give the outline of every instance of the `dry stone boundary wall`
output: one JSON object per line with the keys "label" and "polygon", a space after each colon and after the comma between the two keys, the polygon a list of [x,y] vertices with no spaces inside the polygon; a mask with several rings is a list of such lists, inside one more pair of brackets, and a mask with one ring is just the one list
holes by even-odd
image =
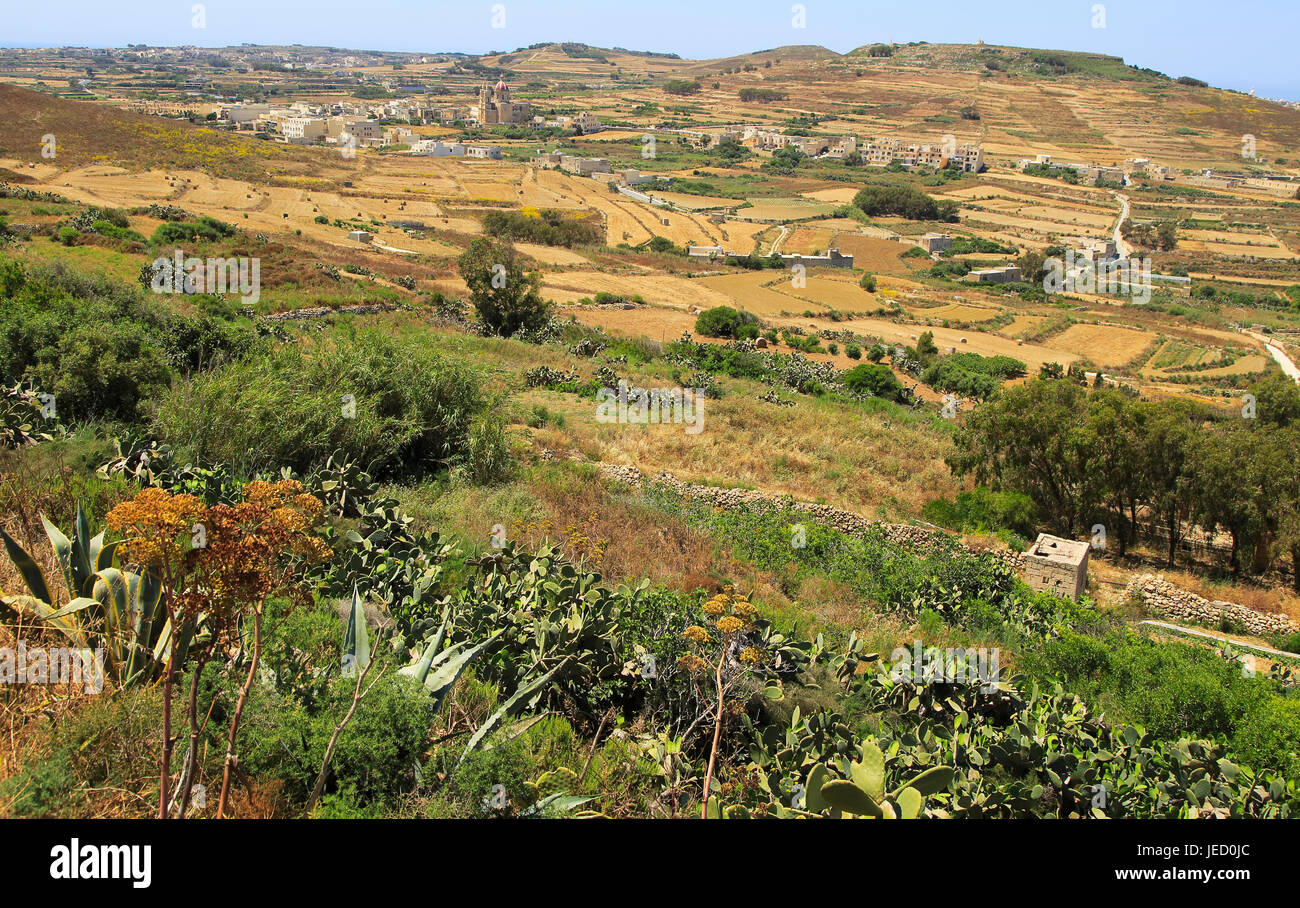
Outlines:
{"label": "dry stone boundary wall", "polygon": [[[810,518],[850,535],[860,536],[870,531],[879,531],[890,541],[922,554],[932,551],[944,540],[956,541],[954,536],[941,530],[912,525],[877,522],[829,505],[809,503],[752,489],[732,489],[685,483],[665,471],[648,480],[667,487],[684,498],[706,501],[720,508],[740,508],[769,506],[786,507],[807,513]],[[1154,574],[1142,574],[1132,579],[1126,589],[1126,597],[1138,597],[1153,611],[1178,621],[1217,625],[1224,616],[1241,624],[1252,634],[1263,636],[1300,630],[1300,626],[1285,615],[1260,613],[1241,605],[1222,601],[1212,601],[1177,587]],[[604,477],[639,489],[648,479],[635,467],[601,463],[600,468]],[[986,554],[1001,558],[1019,572],[1023,572],[1024,553],[980,548],[958,542],[959,546],[974,554]]]}
{"label": "dry stone boundary wall", "polygon": [[1238,604],[1222,601],[1212,601],[1191,592],[1175,586],[1158,575],[1148,573],[1132,578],[1126,589],[1126,596],[1143,601],[1152,611],[1174,620],[1216,626],[1225,618],[1244,626],[1250,634],[1258,636],[1296,632],[1300,627],[1285,614],[1265,614]]}
{"label": "dry stone boundary wall", "polygon": [[[881,532],[887,540],[923,555],[950,541],[975,554],[986,554],[1001,558],[1019,571],[1024,553],[980,548],[963,544],[953,535],[942,530],[906,524],[892,524],[869,520],[858,515],[829,505],[797,501],[789,496],[781,496],[750,489],[724,488],[686,483],[664,471],[647,480],[665,486],[684,498],[706,501],[719,508],[742,508],[767,506],[786,507],[807,513],[810,518],[849,535],[861,536],[870,531]],[[609,464],[600,464],[601,471],[606,478],[637,488],[647,481],[646,477],[634,467]]]}

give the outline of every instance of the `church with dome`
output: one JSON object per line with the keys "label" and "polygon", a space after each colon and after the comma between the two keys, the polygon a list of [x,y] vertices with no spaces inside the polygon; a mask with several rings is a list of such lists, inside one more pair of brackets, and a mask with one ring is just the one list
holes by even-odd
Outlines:
{"label": "church with dome", "polygon": [[479,125],[508,124],[517,124],[530,122],[531,110],[529,103],[511,101],[510,89],[502,79],[494,87],[490,87],[485,83],[480,91],[478,114]]}

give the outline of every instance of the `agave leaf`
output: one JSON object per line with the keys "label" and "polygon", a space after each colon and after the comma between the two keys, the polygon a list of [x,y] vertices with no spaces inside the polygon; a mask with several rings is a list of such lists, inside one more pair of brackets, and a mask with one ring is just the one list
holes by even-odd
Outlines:
{"label": "agave leaf", "polygon": [[53,604],[54,598],[43,573],[33,558],[1,528],[0,535],[9,556],[23,578],[32,596],[45,603]]}
{"label": "agave leaf", "polygon": [[490,734],[506,715],[525,702],[546,684],[562,669],[568,664],[572,657],[566,656],[563,660],[548,672],[528,684],[521,687],[494,713],[477,729],[459,758],[457,766]]}
{"label": "agave leaf", "polygon": [[115,541],[106,545],[103,543],[105,533],[102,532],[91,540],[89,556],[92,569],[96,572],[111,567],[113,558],[121,541]]}
{"label": "agave leaf", "polygon": [[490,750],[510,743],[525,733],[535,725],[544,719],[555,714],[554,712],[545,712],[535,716],[529,717],[514,724],[505,732],[502,740],[496,744],[484,745],[483,750]]}
{"label": "agave leaf", "polygon": [[78,499],[74,524],[72,555],[72,574],[78,588],[71,595],[82,595],[82,586],[90,582],[92,571],[89,547],[92,539],[88,520],[82,502]]}
{"label": "agave leaf", "polygon": [[73,550],[73,543],[55,526],[42,514],[41,519],[46,534],[58,560],[70,597],[75,597],[79,595],[80,589],[75,573]]}
{"label": "agave leaf", "polygon": [[[441,631],[427,647],[419,660],[398,669],[397,674],[410,677],[423,683],[427,677],[436,655],[441,639]],[[458,647],[451,647],[447,652],[453,652]]]}
{"label": "agave leaf", "polygon": [[89,648],[86,636],[77,622],[67,615],[58,615],[56,610],[49,603],[32,596],[14,596],[1,600],[11,611],[20,616],[24,614],[30,615],[41,621],[49,621],[53,628],[62,633],[79,648],[84,649]]}
{"label": "agave leaf", "polygon": [[424,685],[437,700],[440,707],[442,700],[467,666],[506,630],[503,628],[472,648],[465,650],[447,661],[424,680]]}
{"label": "agave leaf", "polygon": [[136,634],[136,628],[130,618],[131,575],[111,567],[97,572],[91,595],[99,604],[105,627],[105,635],[109,644],[108,648],[114,661],[121,661],[125,655],[120,651]]}
{"label": "agave leaf", "polygon": [[[446,616],[431,642],[426,648],[420,660],[398,669],[398,674],[415,678],[423,683],[431,667],[435,661],[435,657],[445,636],[450,617]],[[448,652],[456,648],[452,647]]]}
{"label": "agave leaf", "polygon": [[592,800],[594,798],[569,795],[561,792],[551,795],[536,803],[521,813],[525,816],[533,816],[540,813],[549,807],[554,806],[562,812],[568,812]]}
{"label": "agave leaf", "polygon": [[101,605],[95,599],[87,597],[78,597],[62,608],[53,611],[41,620],[52,621],[70,616],[89,608],[96,608]]}
{"label": "agave leaf", "polygon": [[827,782],[820,790],[821,797],[832,806],[851,814],[870,817],[879,818],[883,816],[883,812],[878,804],[862,788],[848,780],[837,779]]}
{"label": "agave leaf", "polygon": [[344,654],[352,657],[352,664],[363,670],[368,666],[371,660],[370,644],[364,609],[355,583],[354,590],[343,646]]}

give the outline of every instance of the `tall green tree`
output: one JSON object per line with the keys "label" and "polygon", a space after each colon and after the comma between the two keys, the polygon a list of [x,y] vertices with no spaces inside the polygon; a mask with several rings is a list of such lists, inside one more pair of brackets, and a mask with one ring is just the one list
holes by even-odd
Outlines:
{"label": "tall green tree", "polygon": [[1040,379],[1005,390],[970,414],[956,438],[956,451],[946,461],[957,475],[972,475],[976,482],[1000,491],[1022,492],[1031,498],[1040,513],[1054,524],[1056,531],[1070,536],[1081,529],[1090,507],[1086,490],[1087,442],[1081,430],[1086,391],[1075,383]]}
{"label": "tall green tree", "polygon": [[1208,418],[1204,408],[1183,400],[1138,403],[1146,412],[1143,419],[1145,430],[1141,439],[1141,470],[1153,519],[1162,527],[1167,536],[1167,564],[1174,567],[1177,549],[1184,535],[1196,498],[1194,446],[1200,427]]}
{"label": "tall green tree", "polygon": [[470,299],[481,321],[492,333],[508,337],[521,331],[539,328],[545,325],[551,314],[551,304],[540,295],[541,277],[537,272],[526,270],[519,255],[512,244],[506,240],[481,237],[474,240],[458,260],[459,273],[469,287]]}
{"label": "tall green tree", "polygon": [[1211,532],[1221,529],[1231,537],[1231,564],[1234,575],[1240,574],[1263,531],[1265,522],[1262,506],[1266,506],[1260,493],[1260,462],[1256,457],[1259,438],[1240,421],[1219,423],[1202,432],[1195,441],[1193,459],[1197,491],[1192,517],[1197,524]]}
{"label": "tall green tree", "polygon": [[1095,503],[1097,517],[1107,529],[1107,540],[1115,539],[1121,556],[1136,542],[1139,506],[1147,496],[1146,478],[1143,471],[1143,447],[1141,440],[1145,431],[1145,412],[1116,389],[1103,389],[1088,395],[1084,422],[1079,431],[1081,448],[1087,452],[1082,483],[1084,490],[1082,501]]}

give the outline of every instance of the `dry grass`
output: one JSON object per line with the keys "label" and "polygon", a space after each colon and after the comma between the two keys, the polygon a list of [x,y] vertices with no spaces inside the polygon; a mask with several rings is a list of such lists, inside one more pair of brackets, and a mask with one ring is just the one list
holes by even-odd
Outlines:
{"label": "dry grass", "polygon": [[[549,439],[548,448],[579,451],[587,459],[634,466],[649,474],[667,470],[684,481],[757,488],[830,504],[870,516],[913,517],[933,497],[952,494],[957,486],[942,461],[950,443],[926,421],[870,412],[849,404],[801,399],[799,406],[782,408],[757,400],[760,386],[723,379],[727,392],[722,399],[706,401],[703,432],[689,436],[682,426],[637,426],[595,422],[593,402],[551,392],[530,392],[521,396],[520,403],[540,402],[564,416],[565,428]],[[672,380],[660,380],[646,386],[668,386]]]}

